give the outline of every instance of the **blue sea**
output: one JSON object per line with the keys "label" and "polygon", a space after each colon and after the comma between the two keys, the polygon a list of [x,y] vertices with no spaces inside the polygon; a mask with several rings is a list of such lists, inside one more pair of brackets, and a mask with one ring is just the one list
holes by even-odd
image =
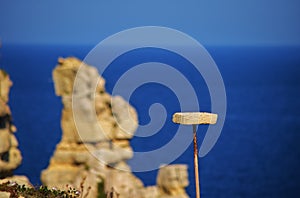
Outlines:
{"label": "blue sea", "polygon": [[[300,62],[300,47],[245,47],[205,46],[218,66],[224,81],[227,97],[227,116],[221,135],[215,146],[205,157],[200,159],[200,173],[201,193],[204,198],[226,198],[231,197],[254,198],[300,197]],[[9,103],[13,114],[14,122],[18,129],[16,134],[23,157],[23,163],[14,173],[27,175],[33,184],[40,185],[40,172],[47,167],[56,145],[60,141],[61,133],[60,122],[62,106],[61,99],[54,94],[54,86],[52,78],[52,71],[57,63],[58,57],[76,56],[82,60],[94,46],[7,46],[3,45],[0,52],[0,66],[9,73],[14,84],[11,90]],[[131,145],[135,151],[146,151],[160,147],[169,141],[174,135],[172,131],[176,130],[176,125],[171,122],[172,113],[178,109],[178,102],[171,90],[158,84],[153,83],[142,86],[135,91],[130,99],[130,103],[137,109],[140,123],[147,124],[149,120],[148,110],[151,103],[160,103],[165,106],[167,113],[167,121],[158,133],[146,138],[136,137],[131,140]],[[146,54],[151,58],[163,57],[169,65],[185,64],[167,52],[155,49],[145,49],[123,59],[120,64],[129,66],[136,62],[143,62]],[[200,103],[203,111],[210,111],[210,101],[208,91],[203,80],[193,78],[193,71],[187,68],[184,72],[189,76],[195,88],[199,88]],[[192,143],[185,152],[172,163],[184,163],[189,165],[189,176],[190,184],[187,188],[187,193],[194,198],[193,148]],[[106,88],[108,92],[112,92],[114,84],[123,71],[114,66],[102,74],[106,80]],[[146,185],[154,185],[156,181],[157,170],[135,173]],[[205,134],[198,132],[199,145]],[[197,131],[202,131],[205,127],[201,128]]]}

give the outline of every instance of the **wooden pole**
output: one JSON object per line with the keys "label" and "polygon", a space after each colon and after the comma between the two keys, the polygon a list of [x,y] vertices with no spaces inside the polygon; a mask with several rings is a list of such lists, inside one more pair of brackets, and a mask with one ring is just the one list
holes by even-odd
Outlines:
{"label": "wooden pole", "polygon": [[194,150],[194,158],[195,178],[196,194],[196,198],[200,198],[200,190],[199,173],[198,156],[197,139],[196,129],[196,125],[194,123],[193,126],[193,134]]}
{"label": "wooden pole", "polygon": [[175,113],[173,116],[173,122],[175,123],[187,125],[193,125],[193,133],[194,153],[194,162],[195,180],[196,194],[196,198],[200,198],[200,191],[199,172],[198,156],[197,137],[196,128],[198,124],[215,124],[217,121],[217,114],[208,113],[204,112],[181,112],[179,113]]}

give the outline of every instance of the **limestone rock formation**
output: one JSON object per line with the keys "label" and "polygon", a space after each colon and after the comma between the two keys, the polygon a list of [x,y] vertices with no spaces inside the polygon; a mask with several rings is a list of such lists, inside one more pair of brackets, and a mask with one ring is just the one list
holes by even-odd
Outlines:
{"label": "limestone rock formation", "polygon": [[[133,186],[143,185],[140,180],[130,173],[124,171],[119,174],[115,174],[115,169],[108,167],[113,166],[120,166],[126,164],[126,160],[130,159],[134,154],[130,146],[129,141],[138,126],[136,110],[132,107],[120,97],[113,97],[105,92],[105,80],[100,76],[95,68],[86,64],[75,58],[59,58],[59,63],[53,72],[53,77],[55,85],[55,91],[57,95],[62,97],[63,106],[61,124],[63,134],[60,142],[57,146],[48,168],[42,172],[41,179],[43,184],[54,187],[63,188],[68,184],[78,188],[83,178],[86,178],[84,186],[86,191],[90,188],[89,197],[96,197],[98,184],[107,180],[108,175],[117,175],[112,178],[118,180],[125,177],[130,178],[132,182],[127,184]],[[125,116],[131,117],[129,119],[123,118]],[[128,170],[129,166],[125,166]],[[128,116],[127,112],[131,113]]]}
{"label": "limestone rock formation", "polygon": [[[9,181],[11,182],[15,182],[22,185],[31,186],[30,182],[26,176],[21,176],[13,175],[13,171],[21,164],[22,160],[21,152],[18,148],[18,142],[14,134],[16,132],[16,128],[12,122],[12,115],[10,109],[8,105],[10,87],[12,86],[12,82],[10,79],[8,74],[4,71],[0,69],[0,184],[5,183]],[[9,198],[11,193],[7,192],[0,191],[0,198]]]}
{"label": "limestone rock formation", "polygon": [[[180,181],[182,178],[187,179],[187,175],[186,166],[179,166],[179,168],[175,165],[169,168],[165,167],[162,171],[159,181],[159,186],[145,188],[141,180],[132,174],[130,168],[125,161],[133,157],[133,149],[131,148],[129,140],[133,137],[138,125],[137,114],[134,108],[121,97],[109,95],[105,90],[105,80],[98,73],[97,69],[82,62],[76,58],[72,57],[70,58],[59,58],[58,63],[53,72],[53,76],[56,95],[61,96],[63,105],[61,122],[62,134],[62,139],[58,144],[47,169],[42,172],[41,179],[44,185],[64,189],[67,184],[79,188],[84,185],[84,191],[89,193],[88,197],[92,198],[96,198],[98,193],[104,193],[99,191],[99,186],[104,185],[103,192],[108,193],[114,188],[113,194],[118,195],[119,198],[145,198],[174,197],[183,198],[187,197],[184,190],[187,184]],[[182,176],[178,178],[172,177],[178,173]],[[170,173],[170,178],[165,175]],[[180,189],[173,189],[176,187]]]}
{"label": "limestone rock formation", "polygon": [[12,117],[10,109],[8,105],[9,95],[9,91],[12,84],[8,74],[4,71],[0,69],[0,180],[6,177],[12,175],[12,171],[18,167],[21,164],[22,158],[21,154],[18,148],[18,142],[14,134],[16,127],[12,123]]}
{"label": "limestone rock formation", "polygon": [[28,187],[31,187],[32,185],[29,180],[26,176],[22,176],[14,175],[15,176],[5,178],[5,179],[0,180],[0,184],[6,183],[7,182],[16,183],[21,186],[24,185]]}
{"label": "limestone rock formation", "polygon": [[174,165],[162,166],[159,171],[158,173],[157,180],[157,186],[150,186],[145,188],[142,192],[143,196],[141,197],[146,198],[189,198],[189,197],[186,193],[185,189],[189,184],[188,176],[187,171],[187,165],[181,164],[176,164]]}
{"label": "limestone rock formation", "polygon": [[10,198],[10,193],[8,192],[4,192],[0,191],[0,198]]}
{"label": "limestone rock formation", "polygon": [[188,176],[187,171],[187,165],[167,165],[169,166],[162,167],[159,171],[157,179],[157,185],[159,189],[161,197],[164,198],[169,198],[173,197],[180,198],[188,198],[188,196],[185,191],[185,186],[186,188],[189,184]]}

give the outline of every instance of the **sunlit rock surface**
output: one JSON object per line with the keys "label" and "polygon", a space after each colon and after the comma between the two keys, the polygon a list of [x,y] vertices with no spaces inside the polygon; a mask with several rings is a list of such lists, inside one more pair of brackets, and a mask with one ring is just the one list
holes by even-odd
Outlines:
{"label": "sunlit rock surface", "polygon": [[173,197],[180,198],[188,198],[188,196],[185,191],[185,186],[186,188],[189,184],[188,176],[187,171],[187,165],[171,165],[160,168],[157,178],[157,185],[159,189],[161,197],[164,198],[169,198]]}
{"label": "sunlit rock surface", "polygon": [[[12,122],[12,115],[10,109],[8,105],[10,87],[12,86],[12,82],[10,79],[8,74],[4,71],[0,69],[0,184],[8,182],[15,182],[22,185],[31,186],[30,182],[26,176],[21,176],[13,175],[13,171],[21,164],[22,160],[21,152],[18,148],[18,142],[14,134],[16,132],[16,128]],[[8,192],[0,192],[0,198],[10,198],[10,193]]]}
{"label": "sunlit rock surface", "polygon": [[[104,185],[102,191],[109,193],[113,188],[115,193],[120,198],[145,198],[174,197],[183,198],[187,197],[184,188],[188,185],[187,176],[187,167],[183,165],[173,165],[169,170],[166,166],[161,170],[158,179],[160,185],[152,187],[145,187],[141,180],[131,173],[130,167],[128,166],[126,161],[133,157],[133,151],[129,141],[133,136],[138,126],[137,114],[134,108],[120,96],[112,96],[105,91],[105,80],[98,73],[97,69],[82,62],[76,58],[71,57],[69,58],[59,58],[58,63],[53,72],[53,76],[56,95],[61,96],[63,105],[61,122],[62,132],[62,139],[58,144],[50,161],[48,168],[43,171],[41,175],[41,179],[44,185],[65,189],[67,185],[79,188],[84,179],[84,192],[90,191],[88,197],[96,198],[98,193],[99,186]],[[181,177],[174,178],[178,173]],[[184,178],[184,182],[180,180]]]}
{"label": "sunlit rock surface", "polygon": [[8,105],[10,87],[12,86],[12,82],[10,79],[8,74],[4,71],[0,69],[0,179],[4,178],[8,176],[12,176],[12,171],[18,167],[21,164],[22,158],[20,150],[18,148],[18,142],[14,134],[16,131],[16,127],[12,123],[12,117],[10,109]]}

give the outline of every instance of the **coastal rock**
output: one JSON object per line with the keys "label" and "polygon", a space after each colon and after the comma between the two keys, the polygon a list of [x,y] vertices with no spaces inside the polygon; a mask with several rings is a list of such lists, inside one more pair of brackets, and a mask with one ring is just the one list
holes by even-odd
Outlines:
{"label": "coastal rock", "polygon": [[12,195],[8,192],[4,192],[0,191],[0,198],[10,198],[10,195]]}
{"label": "coastal rock", "polygon": [[123,171],[115,169],[110,169],[107,174],[106,178],[110,179],[106,182],[105,188],[106,186],[106,191],[109,192],[109,190],[113,188],[119,195],[118,197],[121,198],[142,198],[142,194],[144,187],[143,182],[131,173],[132,172]]}
{"label": "coastal rock", "polygon": [[150,187],[146,187],[143,191],[142,194],[144,195],[141,197],[146,198],[159,198],[160,196],[160,192],[157,186],[148,186]]}
{"label": "coastal rock", "polygon": [[98,197],[98,184],[102,182],[103,182],[102,179],[99,178],[97,174],[96,174],[92,171],[83,171],[80,176],[77,177],[74,182],[74,185],[79,187],[79,189],[83,195],[82,197],[89,197],[94,198]]}
{"label": "coastal rock", "polygon": [[[132,149],[128,147],[129,148],[124,149],[119,147],[120,148],[105,149],[101,149],[97,150],[93,153],[95,157],[103,162],[103,163],[108,164],[113,164],[121,161],[125,161],[132,158],[133,157],[133,153]],[[119,154],[116,154],[117,153]]]}
{"label": "coastal rock", "polygon": [[134,108],[129,105],[123,98],[119,96],[116,96],[112,98],[112,112],[114,116],[117,126],[115,138],[118,139],[131,139],[133,136],[136,130],[138,125],[137,118],[137,114]]}
{"label": "coastal rock", "polygon": [[[9,77],[9,76],[4,70],[0,70],[0,93],[2,102],[5,104],[8,102],[9,98],[9,93],[10,89],[13,84]],[[2,113],[2,111],[0,111],[1,112],[0,115],[2,116],[6,114],[6,113],[10,113],[9,108],[4,108],[7,110]],[[5,105],[1,107],[3,108],[4,107]]]}
{"label": "coastal rock", "polygon": [[[87,193],[89,198],[96,198],[98,194],[112,194],[117,197],[122,198],[144,198],[177,197],[183,198],[187,197],[184,190],[186,186],[186,182],[178,181],[178,179],[187,179],[187,171],[186,166],[179,165],[177,168],[161,169],[158,179],[160,185],[146,188],[140,179],[133,175],[127,161],[133,157],[133,151],[129,140],[133,138],[135,132],[138,126],[138,117],[135,109],[120,96],[112,96],[105,91],[105,80],[98,74],[97,69],[84,63],[73,57],[70,58],[59,58],[58,63],[53,72],[53,76],[56,95],[61,96],[63,105],[61,122],[62,132],[62,139],[57,145],[48,167],[41,173],[41,180],[44,185],[65,189],[66,185],[70,185]],[[180,174],[181,178],[173,178],[174,174]],[[98,187],[103,185],[103,189]]]}
{"label": "coastal rock", "polygon": [[187,165],[179,164],[181,165],[175,164],[177,165],[170,165],[162,167],[160,169],[158,173],[157,179],[157,183],[160,193],[160,197],[165,198],[169,198],[173,197],[180,198],[188,198],[188,196],[185,191],[185,186],[186,188],[189,184],[188,176],[187,171]]}
{"label": "coastal rock", "polygon": [[10,142],[11,137],[10,132],[7,128],[3,129],[0,129],[0,153],[4,153],[8,151],[10,149],[11,145],[11,140]]}
{"label": "coastal rock", "polygon": [[21,153],[18,148],[18,142],[14,134],[16,127],[12,123],[12,117],[10,109],[8,105],[10,87],[12,86],[12,82],[10,79],[8,74],[4,71],[0,69],[0,179],[10,176],[12,176],[12,171],[18,167],[21,163],[22,159]]}
{"label": "coastal rock", "polygon": [[12,183],[14,182],[21,186],[24,185],[28,187],[32,187],[32,185],[27,177],[25,176],[13,175],[15,176],[8,177],[4,179],[0,180],[0,184],[6,183],[8,182]]}
{"label": "coastal rock", "polygon": [[[82,62],[74,57],[65,59],[59,58],[57,67],[53,70],[53,76],[56,94],[62,97],[63,106],[61,123],[62,131],[62,138],[55,151],[50,161],[49,167],[42,172],[41,179],[44,185],[62,188],[68,184],[80,189],[80,181],[84,180],[84,186],[90,186],[89,193],[89,197],[94,197],[97,191],[97,183],[109,180],[107,176],[110,171],[109,165],[122,167],[127,170],[131,169],[125,166],[127,160],[133,156],[133,151],[128,140],[132,138],[134,132],[137,126],[137,118],[136,111],[125,100],[120,97],[115,98],[109,95],[105,90],[105,80],[98,74],[97,69]],[[123,117],[126,115],[122,108],[126,108],[130,112],[131,120],[127,120]],[[128,129],[129,133],[124,135],[124,129],[120,129],[118,122]],[[112,100],[116,101],[115,106],[113,108]],[[130,172],[129,175],[137,180]]]}
{"label": "coastal rock", "polygon": [[[10,87],[12,86],[12,82],[10,79],[8,74],[4,71],[0,69],[0,184],[7,183],[7,182],[16,183],[30,187],[32,186],[30,182],[26,176],[13,175],[13,171],[21,164],[22,160],[22,156],[20,151],[18,148],[18,142],[14,134],[16,132],[16,128],[12,122],[12,115],[10,109],[8,105]],[[9,192],[0,192],[0,198],[8,198],[11,196]]]}
{"label": "coastal rock", "polygon": [[84,166],[78,166],[66,163],[64,164],[59,164],[51,163],[49,167],[46,170],[42,171],[41,178],[42,182],[49,187],[53,187],[65,190],[67,189],[67,185],[73,185],[74,187],[74,182],[81,174],[84,170]]}

